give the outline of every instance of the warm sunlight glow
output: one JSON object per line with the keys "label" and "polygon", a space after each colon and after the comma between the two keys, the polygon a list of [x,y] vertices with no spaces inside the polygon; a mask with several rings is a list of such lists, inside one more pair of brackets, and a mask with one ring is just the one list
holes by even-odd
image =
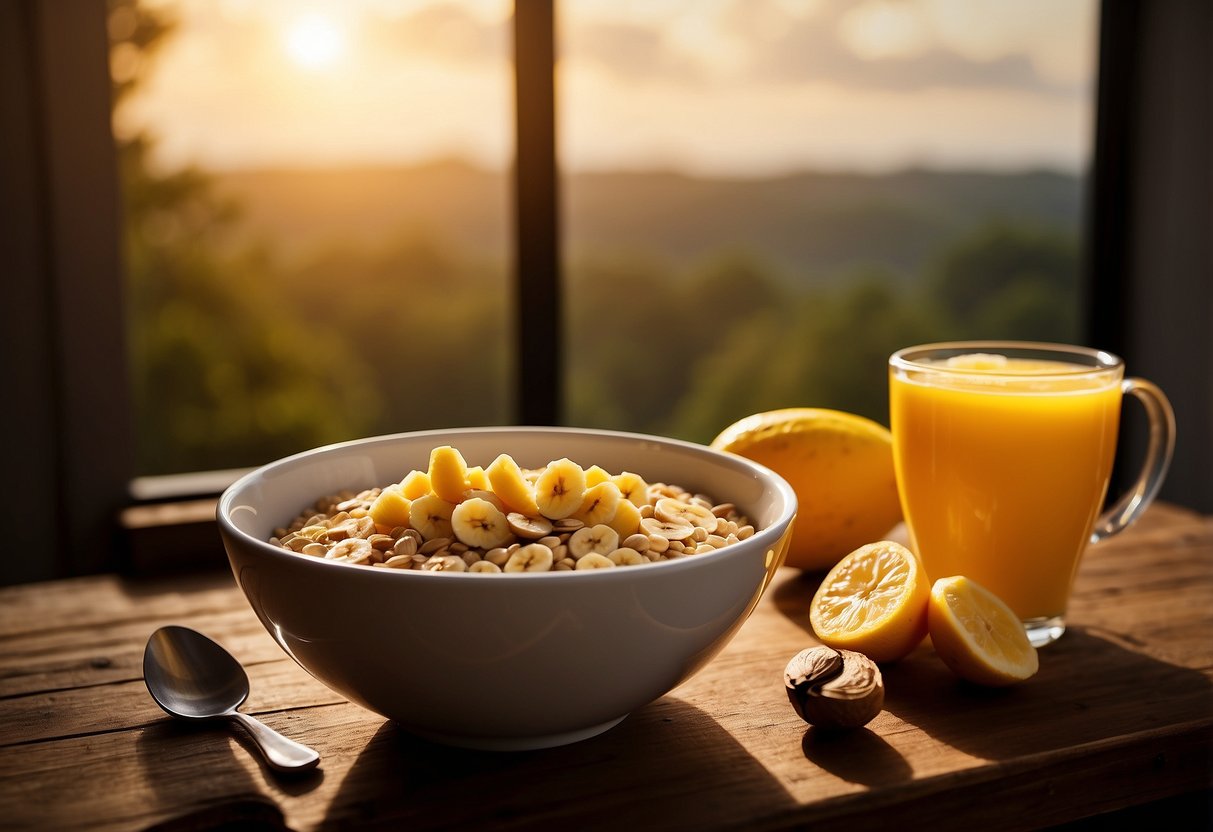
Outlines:
{"label": "warm sunlight glow", "polygon": [[920,10],[909,5],[887,2],[879,2],[855,7],[840,20],[839,35],[861,58],[874,59],[913,54],[928,45],[929,34],[925,29]]}
{"label": "warm sunlight glow", "polygon": [[[757,176],[809,168],[884,170],[907,166],[1083,169],[1090,132],[1097,0],[671,0],[560,0],[558,113],[562,166],[569,171],[660,167],[689,172]],[[153,55],[115,49],[110,58],[116,80],[143,78],[114,119],[121,136],[153,130],[155,161],[167,169],[192,164],[214,169],[391,164],[457,156],[497,169],[509,168],[514,150],[511,11],[516,0],[138,0],[169,9],[177,24]],[[120,15],[110,23],[118,37],[132,25]]]}
{"label": "warm sunlight glow", "polygon": [[326,68],[334,64],[344,51],[344,34],[332,19],[319,15],[310,15],[298,19],[290,27],[286,36],[286,48],[292,59],[303,68],[316,70]]}

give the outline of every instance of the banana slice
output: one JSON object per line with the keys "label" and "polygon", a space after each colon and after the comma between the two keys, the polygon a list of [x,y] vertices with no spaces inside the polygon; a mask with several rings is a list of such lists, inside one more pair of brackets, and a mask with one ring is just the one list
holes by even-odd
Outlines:
{"label": "banana slice", "polygon": [[608,525],[599,524],[591,527],[586,526],[573,533],[569,539],[567,544],[570,554],[577,559],[593,552],[606,555],[619,548],[619,534]]}
{"label": "banana slice", "polygon": [[535,501],[534,488],[531,482],[526,479],[522,471],[512,457],[503,453],[496,458],[485,471],[492,489],[511,511],[533,517],[537,516],[541,513]]}
{"label": "banana slice", "polygon": [[459,451],[448,445],[435,447],[431,452],[428,474],[431,488],[434,494],[451,504],[460,502],[467,487],[467,465]]}
{"label": "banana slice", "polygon": [[618,566],[647,564],[649,560],[635,549],[627,547],[620,547],[609,554],[608,558]]}
{"label": "banana slice", "polygon": [[679,518],[672,520],[661,520],[656,517],[640,519],[639,528],[643,532],[651,537],[660,537],[669,540],[685,540],[691,537],[695,527],[687,520]]}
{"label": "banana slice", "polygon": [[616,508],[615,516],[607,523],[620,535],[621,539],[633,535],[638,531],[641,519],[641,513],[639,508],[629,500],[621,499]]}
{"label": "banana slice", "polygon": [[391,528],[409,525],[411,500],[405,496],[400,485],[393,485],[384,488],[369,508],[369,512],[376,525]]}
{"label": "banana slice", "polygon": [[328,551],[327,558],[346,563],[365,563],[373,554],[373,548],[367,540],[360,538],[350,538],[339,542]]}
{"label": "banana slice", "polygon": [[427,540],[453,536],[452,517],[455,505],[432,494],[428,494],[412,501],[410,508],[410,526],[420,532],[423,538]]}
{"label": "banana slice", "polygon": [[566,458],[551,461],[535,482],[535,500],[541,514],[550,519],[561,519],[574,514],[581,506],[586,489],[584,472],[580,465]]}
{"label": "banana slice", "polygon": [[625,471],[611,478],[611,480],[619,489],[623,498],[638,507],[648,503],[648,484],[637,474]]}
{"label": "banana slice", "polygon": [[491,490],[491,485],[484,468],[480,466],[475,466],[467,468],[466,478],[467,488],[478,490]]}
{"label": "banana slice", "polygon": [[507,521],[511,530],[519,537],[531,540],[537,540],[552,534],[553,528],[552,522],[541,516],[529,516],[516,512],[510,512],[507,516]]}
{"label": "banana slice", "polygon": [[694,526],[710,531],[714,531],[717,524],[717,519],[710,509],[698,505],[667,497],[657,501],[654,508],[654,515],[657,519],[667,522],[674,522],[678,520],[684,520]]}
{"label": "banana slice", "polygon": [[503,571],[508,572],[545,572],[552,570],[553,560],[552,550],[545,545],[537,543],[532,543],[517,549],[506,562]]}
{"label": "banana slice", "polygon": [[587,526],[610,522],[615,516],[619,504],[623,501],[621,493],[615,483],[604,481],[585,490],[580,506],[572,516]]}
{"label": "banana slice", "polygon": [[592,552],[577,559],[575,569],[579,571],[589,569],[614,568],[617,564],[608,557],[602,554],[596,552]]}
{"label": "banana slice", "polygon": [[451,525],[455,538],[469,546],[490,549],[506,545],[514,540],[506,515],[489,501],[478,497],[465,500],[454,507],[451,517]]}
{"label": "banana slice", "polygon": [[502,573],[501,567],[491,561],[485,560],[481,560],[472,564],[468,569],[469,572],[486,573]]}
{"label": "banana slice", "polygon": [[464,493],[464,499],[479,498],[488,501],[504,514],[509,511],[504,502],[491,490],[474,489],[470,489]]}
{"label": "banana slice", "polygon": [[418,470],[414,470],[404,477],[400,484],[402,492],[406,498],[413,500],[431,493],[431,487],[428,473]]}
{"label": "banana slice", "polygon": [[611,475],[606,470],[595,464],[585,470],[586,484],[587,489],[599,484],[611,480]]}

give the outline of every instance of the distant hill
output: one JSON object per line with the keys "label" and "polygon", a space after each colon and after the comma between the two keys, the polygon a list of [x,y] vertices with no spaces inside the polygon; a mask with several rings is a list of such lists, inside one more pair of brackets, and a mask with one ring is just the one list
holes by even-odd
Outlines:
{"label": "distant hill", "polygon": [[[825,280],[845,269],[879,263],[912,274],[943,245],[976,225],[995,220],[1042,225],[1077,234],[1082,216],[1083,182],[1078,176],[1046,171],[1011,173],[910,170],[886,174],[805,172],[764,179],[706,178],[659,172],[574,173],[562,180],[565,254],[574,259],[585,253],[645,252],[685,264],[723,250],[756,252],[795,280]],[[317,247],[340,241],[376,246],[390,245],[393,237],[420,232],[434,233],[476,257],[503,257],[508,251],[512,194],[507,175],[449,160],[411,167],[316,170],[257,170],[214,174],[219,187],[242,205],[246,234],[269,241],[289,257],[305,256]]]}

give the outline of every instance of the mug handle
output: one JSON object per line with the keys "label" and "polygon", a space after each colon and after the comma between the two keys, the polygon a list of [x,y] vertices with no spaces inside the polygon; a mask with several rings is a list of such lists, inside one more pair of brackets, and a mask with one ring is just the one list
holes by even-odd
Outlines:
{"label": "mug handle", "polygon": [[1142,470],[1132,489],[1122,496],[1116,504],[1099,516],[1091,535],[1091,543],[1097,543],[1122,531],[1134,522],[1152,502],[1163,482],[1173,454],[1176,429],[1172,408],[1165,394],[1154,383],[1138,378],[1128,378],[1121,383],[1122,394],[1134,395],[1146,409],[1150,427],[1147,451]]}

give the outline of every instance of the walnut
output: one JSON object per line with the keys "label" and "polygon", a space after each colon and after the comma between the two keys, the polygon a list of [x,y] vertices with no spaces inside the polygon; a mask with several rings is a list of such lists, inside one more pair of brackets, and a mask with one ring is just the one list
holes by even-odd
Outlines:
{"label": "walnut", "polygon": [[881,711],[884,699],[883,680],[878,666],[864,654],[821,646],[803,650],[791,659],[785,670],[784,681],[787,694],[798,715],[808,723],[825,728],[852,728],[865,725]]}

